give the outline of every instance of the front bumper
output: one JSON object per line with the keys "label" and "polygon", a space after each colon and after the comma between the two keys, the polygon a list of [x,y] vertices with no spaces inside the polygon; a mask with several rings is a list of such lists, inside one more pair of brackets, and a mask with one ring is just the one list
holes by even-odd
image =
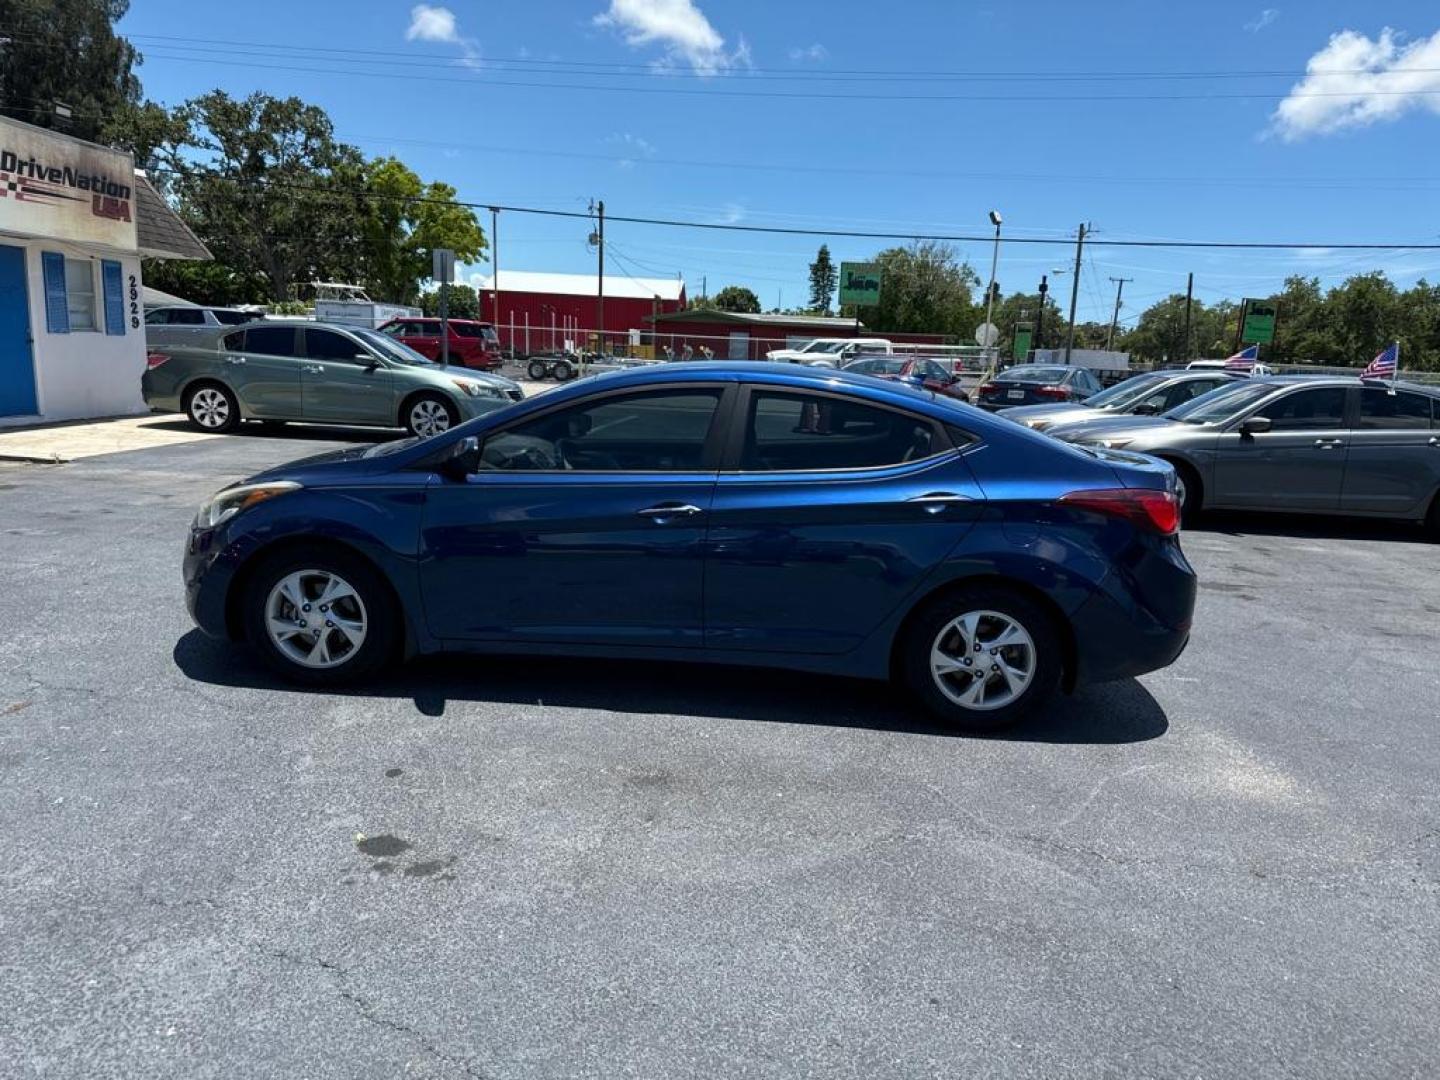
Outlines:
{"label": "front bumper", "polygon": [[213,529],[200,529],[192,524],[187,540],[182,565],[187,610],[197,625],[203,632],[216,637],[230,637],[226,607],[230,586],[247,550],[246,544],[227,544],[224,526]]}

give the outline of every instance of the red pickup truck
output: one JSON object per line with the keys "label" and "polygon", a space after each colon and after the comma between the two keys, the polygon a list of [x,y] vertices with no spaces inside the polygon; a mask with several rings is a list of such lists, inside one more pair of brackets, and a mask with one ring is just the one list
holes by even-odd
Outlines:
{"label": "red pickup truck", "polygon": [[[499,369],[503,363],[498,337],[492,324],[473,320],[449,319],[449,363],[473,369],[488,370]],[[393,319],[380,326],[379,331],[391,336],[430,359],[438,361],[441,357],[441,320],[437,317],[405,317]]]}

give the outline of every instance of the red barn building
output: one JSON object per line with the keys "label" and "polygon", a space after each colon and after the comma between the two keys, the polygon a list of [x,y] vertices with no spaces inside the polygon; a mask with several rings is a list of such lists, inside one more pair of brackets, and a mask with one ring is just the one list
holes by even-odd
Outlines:
{"label": "red barn building", "polygon": [[[593,274],[567,274],[500,269],[498,276],[498,318],[492,278],[485,275],[474,282],[480,296],[482,318],[495,323],[502,345],[523,352],[539,352],[561,348],[567,339],[588,348],[597,321],[597,276]],[[685,285],[681,279],[606,276],[604,280],[604,329],[608,346],[613,349],[629,341],[630,330],[648,330],[652,317],[683,311],[686,305]]]}

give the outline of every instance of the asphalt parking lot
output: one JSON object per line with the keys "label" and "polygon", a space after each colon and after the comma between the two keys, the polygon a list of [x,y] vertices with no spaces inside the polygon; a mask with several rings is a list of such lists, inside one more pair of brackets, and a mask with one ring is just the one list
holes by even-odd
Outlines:
{"label": "asphalt parking lot", "polygon": [[331,447],[334,434],[291,428],[92,457],[66,465],[0,464],[0,814],[9,841],[0,869],[0,1059],[15,1077],[409,1077],[1434,1076],[1440,1067],[1440,825],[1440,549],[1409,529],[1243,518],[1216,519],[1183,538],[1203,581],[1192,646],[1175,666],[1150,677],[1087,690],[1004,738],[951,737],[878,686],[779,673],[599,662],[455,659],[420,662],[354,694],[297,691],[274,683],[245,652],[200,637],[184,613],[178,565],[186,523],[212,489],[266,465]]}

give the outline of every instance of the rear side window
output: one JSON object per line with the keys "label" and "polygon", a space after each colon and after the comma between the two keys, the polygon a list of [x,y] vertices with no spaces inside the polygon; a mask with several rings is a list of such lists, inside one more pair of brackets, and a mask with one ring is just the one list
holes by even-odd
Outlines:
{"label": "rear side window", "polygon": [[1360,414],[1358,428],[1370,430],[1378,429],[1401,430],[1429,429],[1432,424],[1432,399],[1424,395],[1399,391],[1392,395],[1387,390],[1365,389],[1361,393]]}
{"label": "rear side window", "polygon": [[295,345],[296,332],[294,326],[276,326],[272,327],[255,327],[245,331],[245,351],[258,354],[277,356],[296,356]]}
{"label": "rear side window", "polygon": [[145,321],[146,325],[164,325],[168,324],[170,311],[166,310],[154,310],[146,314]]}
{"label": "rear side window", "polygon": [[244,351],[244,332],[237,331],[224,336],[222,343],[224,349],[231,351]]}
{"label": "rear side window", "polygon": [[810,471],[875,468],[923,459],[940,450],[932,423],[897,411],[821,395],[758,391],[751,395],[740,468],[745,471]]}
{"label": "rear side window", "polygon": [[487,327],[470,323],[451,323],[450,328],[455,335],[462,337],[480,339],[486,337],[485,331]]}
{"label": "rear side window", "polygon": [[221,325],[237,326],[253,320],[254,316],[245,312],[220,309],[212,309],[212,313]]}
{"label": "rear side window", "polygon": [[1303,430],[1337,428],[1342,427],[1346,390],[1340,387],[1323,387],[1297,391],[1283,396],[1261,409],[1257,415],[1270,418],[1273,430]]}

